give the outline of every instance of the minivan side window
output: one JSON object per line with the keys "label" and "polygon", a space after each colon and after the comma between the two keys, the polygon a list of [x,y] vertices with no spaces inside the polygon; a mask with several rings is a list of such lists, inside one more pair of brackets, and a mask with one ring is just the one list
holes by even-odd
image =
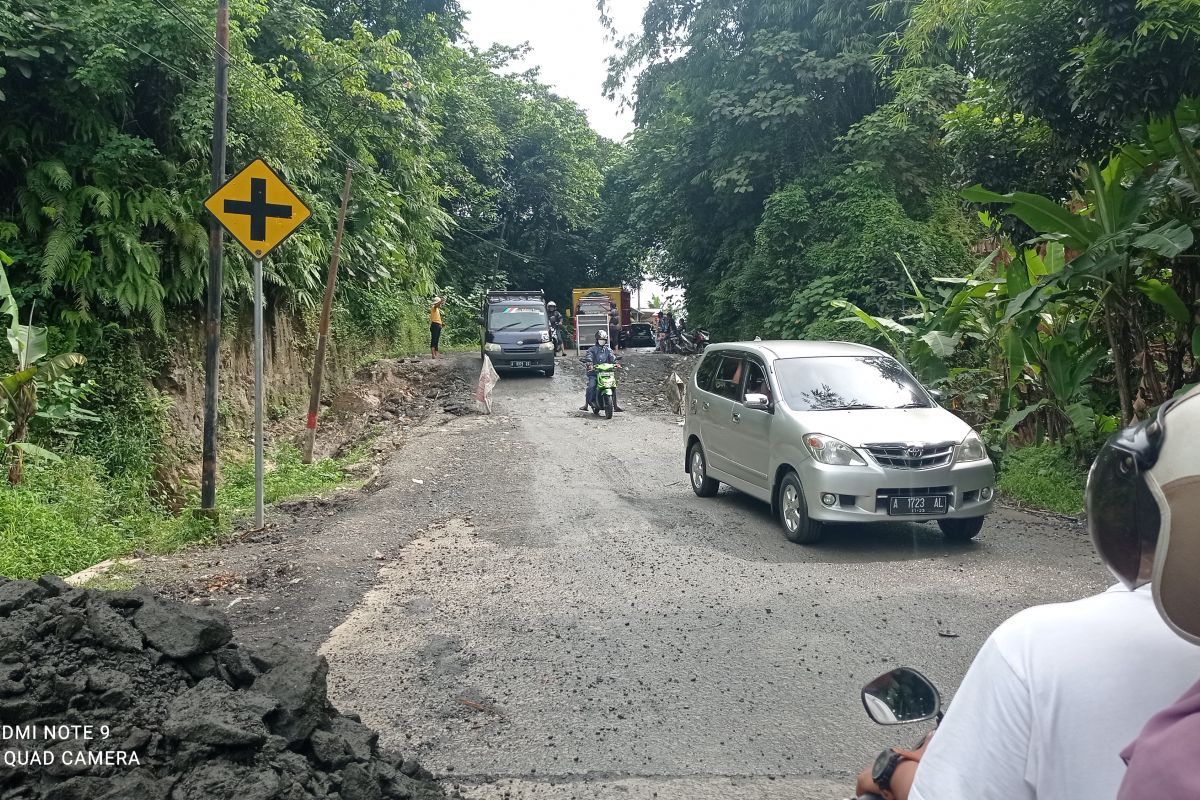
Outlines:
{"label": "minivan side window", "polygon": [[745,360],[737,354],[725,353],[714,382],[713,393],[735,400],[739,400],[742,381],[745,370]]}
{"label": "minivan side window", "polygon": [[714,380],[717,373],[718,364],[722,361],[722,357],[720,353],[710,353],[705,355],[696,373],[696,382],[699,389],[709,392],[714,392]]}
{"label": "minivan side window", "polygon": [[774,401],[764,367],[755,359],[747,359],[746,379],[740,401],[745,402],[746,395],[753,394],[767,395],[769,401]]}

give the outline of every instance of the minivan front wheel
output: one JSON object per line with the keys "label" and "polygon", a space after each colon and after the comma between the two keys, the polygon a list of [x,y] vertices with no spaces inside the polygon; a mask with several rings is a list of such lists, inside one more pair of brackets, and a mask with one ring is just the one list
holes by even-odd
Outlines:
{"label": "minivan front wheel", "polygon": [[802,487],[798,476],[793,472],[788,472],[780,483],[778,502],[779,515],[787,537],[791,541],[798,544],[811,544],[820,540],[823,534],[823,527],[821,523],[809,517]]}
{"label": "minivan front wheel", "polygon": [[938,524],[943,534],[947,539],[965,541],[976,538],[982,530],[985,520],[984,516],[964,519],[944,519],[938,520]]}
{"label": "minivan front wheel", "polygon": [[698,497],[707,498],[715,496],[719,490],[720,484],[717,480],[710,478],[707,474],[706,460],[702,445],[697,442],[692,445],[689,455],[689,461],[691,484],[694,492]]}

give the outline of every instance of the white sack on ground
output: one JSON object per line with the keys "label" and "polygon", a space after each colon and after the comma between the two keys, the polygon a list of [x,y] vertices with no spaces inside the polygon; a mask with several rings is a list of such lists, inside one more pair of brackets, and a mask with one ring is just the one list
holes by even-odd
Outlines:
{"label": "white sack on ground", "polygon": [[491,393],[499,379],[499,375],[494,368],[490,359],[486,354],[483,358],[483,364],[475,393],[476,407],[479,412],[491,414],[491,406],[490,399]]}

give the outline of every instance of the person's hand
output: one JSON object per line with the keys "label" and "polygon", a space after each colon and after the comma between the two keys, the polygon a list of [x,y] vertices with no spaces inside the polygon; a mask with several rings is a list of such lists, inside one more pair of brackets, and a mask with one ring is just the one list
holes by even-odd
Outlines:
{"label": "person's hand", "polygon": [[860,795],[869,793],[879,795],[888,800],[907,800],[918,765],[926,750],[934,732],[930,731],[916,750],[909,750],[902,748],[890,748],[902,757],[893,774],[890,783],[890,790],[881,789],[872,778],[873,763],[867,766],[858,776],[856,782],[856,793]]}

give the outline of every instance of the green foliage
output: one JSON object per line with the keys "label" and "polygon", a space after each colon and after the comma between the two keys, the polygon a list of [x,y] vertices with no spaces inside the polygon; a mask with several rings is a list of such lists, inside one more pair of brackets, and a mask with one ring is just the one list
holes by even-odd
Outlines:
{"label": "green foliage", "polygon": [[151,504],[145,494],[128,484],[110,481],[99,463],[87,457],[68,456],[58,463],[30,462],[22,485],[0,487],[0,575],[17,578],[33,578],[45,573],[69,575],[102,560],[139,551],[166,552],[211,537],[208,527],[187,517],[171,517]]}
{"label": "green foliage", "polygon": [[[113,324],[103,326],[89,328],[82,342],[88,362],[81,370],[81,379],[91,386],[89,404],[99,419],[84,426],[85,435],[76,438],[71,447],[75,453],[91,458],[109,479],[142,496],[159,497],[162,489],[156,475],[175,467],[168,443],[167,415],[171,401],[153,385],[163,369],[166,351],[155,348],[153,339]],[[182,498],[162,498],[174,506],[182,502]]]}
{"label": "green foliage", "polygon": [[[1034,325],[1038,313],[1051,304],[1075,306],[1089,316],[1102,315],[1111,348],[1121,397],[1121,409],[1126,422],[1133,419],[1135,401],[1129,378],[1136,374],[1135,352],[1145,346],[1154,317],[1144,311],[1142,297],[1150,300],[1160,320],[1186,327],[1192,323],[1192,311],[1172,286],[1163,281],[1165,265],[1191,248],[1195,240],[1191,225],[1161,210],[1160,204],[1168,185],[1161,172],[1148,172],[1139,164],[1116,154],[1103,169],[1094,163],[1088,165],[1086,175],[1088,190],[1081,195],[1085,205],[1078,211],[1042,196],[1021,192],[1001,195],[976,187],[964,194],[969,200],[1006,206],[1033,230],[1080,253],[1076,258],[1035,278],[1019,292],[1012,292],[1005,322],[1023,316]],[[1156,368],[1141,364],[1141,378],[1153,403],[1160,404],[1179,387],[1163,384]]]}
{"label": "green foliage", "polygon": [[[0,13],[0,35],[7,52],[21,52],[22,67],[0,77],[5,112],[0,127],[0,223],[5,226],[19,293],[40,295],[56,322],[71,327],[112,320],[162,331],[168,310],[198,308],[206,275],[207,221],[199,203],[208,192],[212,96],[211,82],[193,77],[211,73],[212,10],[196,0],[184,0],[169,14],[151,0],[115,0],[101,4],[70,0],[22,0]],[[450,47],[446,36],[457,27],[421,26],[422,46],[391,30],[373,33],[358,24],[327,38],[317,8],[301,0],[265,4],[236,0],[231,7],[229,168],[235,170],[255,156],[265,156],[313,207],[315,217],[267,265],[268,298],[277,305],[309,308],[319,302],[342,168],[349,157],[359,166],[343,249],[343,283],[391,292],[424,291],[430,286],[449,221],[439,205],[441,190],[433,165],[438,156],[434,103],[438,90],[433,80]],[[245,299],[250,289],[247,257],[230,244],[224,290],[231,300]],[[380,18],[426,20],[423,12],[389,9]],[[427,58],[429,76],[406,46]]]}
{"label": "green foliage", "polygon": [[1086,469],[1069,449],[1048,445],[1035,445],[1015,450],[1005,456],[998,481],[998,487],[1002,495],[1016,503],[1068,515],[1077,515],[1083,512],[1087,473]]}
{"label": "green foliage", "polygon": [[38,389],[61,384],[69,372],[86,361],[78,353],[63,353],[49,357],[48,333],[46,329],[32,324],[32,309],[28,324],[22,324],[20,308],[10,289],[4,268],[0,265],[0,313],[10,317],[7,338],[15,363],[15,372],[0,376],[0,437],[5,457],[9,463],[8,480],[13,485],[21,482],[24,455],[55,461],[58,455],[27,441],[30,422],[39,414]]}
{"label": "green foliage", "polygon": [[[264,475],[264,500],[269,504],[299,496],[318,494],[345,484],[344,461],[325,459],[304,465],[300,450],[292,445],[284,445],[274,453]],[[254,508],[255,484],[253,459],[246,459],[223,468],[223,483],[219,496],[220,511],[229,516],[244,515]]]}
{"label": "green foliage", "polygon": [[[604,242],[592,233],[600,212],[604,173],[616,153],[615,147],[592,131],[582,110],[575,103],[557,96],[531,73],[512,74],[508,69],[519,51],[499,47],[485,53],[458,53],[453,64],[453,76],[441,101],[444,120],[441,136],[446,153],[438,166],[446,172],[447,195],[443,205],[457,224],[438,282],[452,285],[465,295],[487,288],[541,289],[565,306],[574,287],[596,285],[598,256]],[[446,333],[454,344],[467,328],[448,324]]]}
{"label": "green foliage", "polygon": [[[252,512],[254,499],[253,461],[244,461],[225,469],[219,493],[219,527],[187,509],[181,514],[171,514],[152,500],[136,480],[114,480],[95,458],[70,454],[56,463],[33,462],[28,467],[25,481],[20,486],[0,486],[0,576],[33,578],[48,572],[67,576],[102,560],[139,553],[169,553],[191,545],[209,542],[231,527],[234,521]],[[299,450],[287,445],[272,455],[264,483],[267,503],[327,491],[347,483],[343,468],[362,454],[304,465]]]}

